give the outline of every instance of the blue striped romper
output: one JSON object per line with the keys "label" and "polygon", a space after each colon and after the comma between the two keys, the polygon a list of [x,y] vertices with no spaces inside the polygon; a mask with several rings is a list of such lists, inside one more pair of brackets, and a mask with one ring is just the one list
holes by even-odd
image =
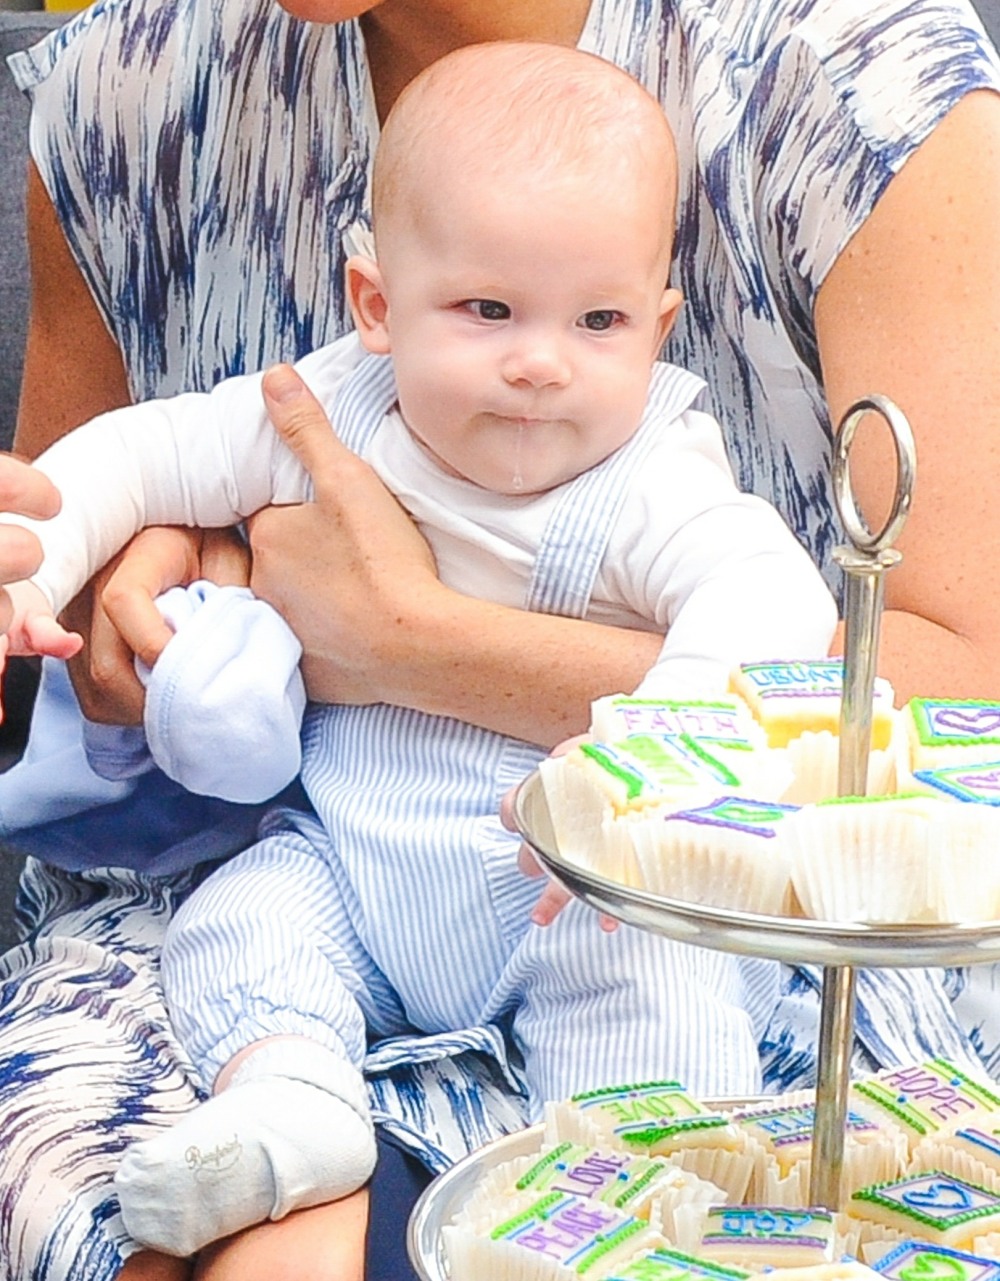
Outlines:
{"label": "blue striped romper", "polygon": [[[306,1034],[363,1066],[367,1038],[445,1032],[492,1022],[508,1031],[526,1084],[531,1116],[538,1119],[543,1101],[616,1079],[676,1076],[700,1094],[756,1091],[760,1083],[757,1044],[777,1000],[778,966],[673,943],[634,929],[604,933],[594,912],[575,904],[548,930],[530,926],[529,915],[541,885],[518,871],[518,842],[497,817],[501,796],[533,768],[543,752],[527,743],[443,717],[381,704],[372,706],[311,706],[304,727],[302,780],[319,820],[272,821],[267,839],[230,861],[187,900],[174,922],[163,952],[164,985],[175,1028],[208,1081],[246,1044],[276,1034]],[[702,385],[683,371],[662,364],[655,369],[643,424],[622,449],[563,488],[536,549],[524,609],[584,617],[607,544],[632,480],[668,423],[690,406]],[[361,455],[397,400],[390,363],[368,356],[347,377],[332,412],[343,441]]]}

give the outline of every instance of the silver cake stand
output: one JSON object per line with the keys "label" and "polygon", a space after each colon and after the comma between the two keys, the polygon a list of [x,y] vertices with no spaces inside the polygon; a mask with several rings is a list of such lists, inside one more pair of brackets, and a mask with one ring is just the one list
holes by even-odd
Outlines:
{"label": "silver cake stand", "polygon": [[[558,851],[540,777],[536,771],[519,786],[513,807],[516,826],[544,869],[570,893],[619,921],[682,942],[731,953],[823,967],[823,986],[817,1056],[816,1112],[809,1201],[814,1205],[839,1210],[855,1003],[855,968],[968,965],[1000,960],[1000,921],[971,924],[860,924],[750,914],[676,900],[606,879],[568,859]],[[884,397],[871,396],[854,404],[844,416],[834,439],[833,474],[834,497],[850,544],[833,552],[845,575],[845,647],[838,786],[839,795],[865,795],[873,699],[885,573],[901,560],[893,546],[909,511],[915,474],[915,449],[909,425],[899,409]],[[489,1166],[539,1149],[538,1127],[488,1145],[434,1181],[424,1193],[411,1218],[409,1240],[410,1255],[423,1281],[447,1281],[448,1275],[440,1245],[440,1232]],[[873,535],[858,512],[850,486],[848,455],[858,425],[869,412],[879,414],[888,424],[896,450],[897,482],[893,505],[882,529]]]}

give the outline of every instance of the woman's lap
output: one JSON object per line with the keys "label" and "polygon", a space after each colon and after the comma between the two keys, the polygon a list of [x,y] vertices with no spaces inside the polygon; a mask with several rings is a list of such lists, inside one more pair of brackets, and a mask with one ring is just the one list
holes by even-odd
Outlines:
{"label": "woman's lap", "polygon": [[[18,906],[27,941],[0,958],[0,1281],[111,1281],[138,1247],[126,1235],[111,1181],[126,1145],[172,1123],[205,1095],[196,1073],[174,1038],[162,999],[157,966],[163,935],[173,911],[192,888],[193,878],[158,880],[116,870],[67,875],[29,861]],[[380,1162],[371,1192],[375,1229],[369,1233],[367,1257],[369,1281],[410,1281],[412,1275],[405,1257],[405,1225],[409,1209],[430,1175],[395,1146],[380,1141]],[[407,1070],[401,1065],[385,1074],[377,1101],[414,1092]]]}
{"label": "woman's lap", "polygon": [[171,1034],[152,968],[135,964],[86,939],[46,935],[11,952],[0,963],[0,1254],[9,1281],[111,1281],[136,1247],[125,1231],[110,1181],[125,1146],[172,1122],[196,1102],[199,1090]]}
{"label": "woman's lap", "polygon": [[[28,941],[0,958],[0,1281],[112,1281],[136,1246],[125,1233],[110,1182],[126,1145],[170,1124],[204,1096],[202,1086],[170,1029],[158,978],[159,947],[173,911],[192,888],[195,877],[154,880],[123,871],[63,874],[29,862],[18,907]],[[452,1057],[429,1056],[420,1045],[392,1044],[371,1061],[382,1069],[372,1080],[374,1106],[409,1145],[421,1152],[418,1132],[437,1134],[437,1167],[467,1147],[519,1125],[517,1101],[489,1053],[475,1053],[468,1042],[452,1046]],[[410,1281],[412,1274],[405,1256],[405,1225],[409,1209],[429,1177],[418,1162],[383,1141],[371,1198],[373,1228],[368,1241],[368,1281]],[[814,1065],[806,1051],[816,1012],[815,989],[803,982],[786,991],[786,1003],[801,1005],[801,1018],[785,1017],[771,1044],[771,1089],[793,1088]],[[439,1130],[427,1129],[435,1093],[451,1101],[453,1111],[437,1118]],[[949,986],[945,1001],[972,997]],[[476,1050],[489,1050],[489,1037],[471,1040]],[[972,1021],[976,1043],[987,1039]]]}

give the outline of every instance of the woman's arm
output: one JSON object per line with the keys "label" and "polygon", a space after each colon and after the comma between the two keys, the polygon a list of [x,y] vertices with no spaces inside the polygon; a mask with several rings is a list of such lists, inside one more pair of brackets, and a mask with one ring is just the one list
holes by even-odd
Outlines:
{"label": "woman's arm", "polygon": [[[903,699],[918,693],[980,697],[1000,691],[1000,594],[994,584],[1000,557],[1000,239],[1000,95],[977,91],[958,104],[894,178],[863,228],[849,243],[820,288],[815,314],[826,389],[834,422],[854,399],[874,391],[890,396],[908,416],[917,440],[918,466],[913,510],[899,545],[905,559],[886,576],[886,602],[879,666]],[[873,526],[887,510],[895,474],[891,446],[878,429],[858,434],[850,471],[860,504]]]}
{"label": "woman's arm", "polygon": [[15,446],[31,459],[76,425],[107,410],[128,404],[131,400],[120,353],[73,258],[37,169],[31,164],[28,177],[26,207],[31,287],[31,302]]}
{"label": "woman's arm", "polygon": [[327,701],[361,703],[384,701],[453,717],[550,746],[588,728],[590,700],[604,693],[634,688],[657,657],[662,637],[515,610],[461,596],[439,583],[430,553],[410,521],[371,470],[336,441],[319,406],[294,374],[281,366],[267,375],[265,386],[271,420],[311,474],[316,494],[315,503],[261,512],[251,522],[254,590],[282,613],[306,647],[303,670],[312,697]]}
{"label": "woman's arm", "polygon": [[[30,167],[26,207],[32,293],[16,442],[17,448],[32,458],[75,426],[93,416],[131,401],[120,353],[73,258],[37,169]],[[66,625],[88,639],[83,653],[69,666],[84,713],[93,720],[120,724],[141,722],[144,695],[132,668],[132,650],[124,643],[103,599],[105,588],[110,585],[112,604],[127,599],[133,611],[137,593],[151,597],[179,582],[189,582],[205,573],[219,583],[246,583],[246,557],[230,535],[219,532],[207,537],[194,530],[150,530],[65,610]],[[211,560],[211,575],[203,562],[206,556]]]}

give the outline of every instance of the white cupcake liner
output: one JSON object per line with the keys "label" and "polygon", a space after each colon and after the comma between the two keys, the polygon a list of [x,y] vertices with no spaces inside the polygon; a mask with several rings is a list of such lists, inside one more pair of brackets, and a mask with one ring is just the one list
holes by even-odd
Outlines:
{"label": "white cupcake liner", "polygon": [[986,1188],[995,1193],[1000,1193],[1000,1168],[986,1164],[956,1145],[949,1134],[934,1134],[920,1141],[912,1152],[907,1171],[915,1174],[928,1169],[938,1170]]}
{"label": "white cupcake liner", "polygon": [[676,1242],[678,1235],[677,1214],[683,1206],[705,1207],[727,1203],[727,1194],[725,1190],[678,1165],[673,1165],[674,1178],[654,1195],[650,1213],[650,1224],[669,1241]]}
{"label": "white cupcake liner", "polygon": [[937,852],[938,900],[943,921],[972,923],[1000,918],[1000,810],[992,806],[958,801],[951,803],[945,801],[938,816],[932,820],[930,836],[931,848]]}
{"label": "white cupcake liner", "polygon": [[539,772],[557,846],[563,857],[590,869],[604,860],[603,828],[606,822],[614,820],[614,810],[609,800],[594,787],[580,768],[564,757],[549,757],[540,762]]}
{"label": "white cupcake liner", "polygon": [[[784,749],[772,749],[784,754],[793,774],[793,781],[781,797],[784,803],[803,805],[838,795],[839,737],[827,730],[816,732],[808,731],[791,740]],[[883,795],[895,790],[895,755],[891,745],[886,748],[871,751],[869,758],[867,791],[869,795]]]}
{"label": "white cupcake liner", "polygon": [[942,920],[936,857],[930,841],[930,824],[922,809],[936,802],[922,801],[917,804],[868,802],[803,808],[784,821],[784,836],[790,857],[792,881],[804,912],[811,918],[847,922],[930,922]]}
{"label": "white cupcake liner", "polygon": [[487,1233],[494,1226],[505,1221],[517,1213],[522,1203],[539,1198],[537,1193],[520,1194],[516,1190],[517,1180],[536,1162],[543,1153],[537,1155],[520,1157],[488,1169],[479,1180],[466,1201],[452,1219],[452,1225],[478,1233]]}
{"label": "white cupcake liner", "polygon": [[714,1148],[705,1146],[678,1149],[665,1157],[669,1162],[722,1190],[728,1203],[739,1204],[746,1198],[753,1172],[753,1157],[744,1145],[737,1149]]}
{"label": "white cupcake liner", "polygon": [[[896,1243],[884,1239],[868,1241],[860,1241],[855,1252],[865,1263],[875,1269],[882,1258],[891,1253]],[[915,1238],[910,1236],[903,1239],[911,1240]]]}
{"label": "white cupcake liner", "polygon": [[771,839],[739,831],[677,819],[664,820],[664,815],[653,815],[631,825],[630,832],[641,884],[651,892],[688,902],[758,914],[785,915],[792,909],[790,863],[780,833]]}

